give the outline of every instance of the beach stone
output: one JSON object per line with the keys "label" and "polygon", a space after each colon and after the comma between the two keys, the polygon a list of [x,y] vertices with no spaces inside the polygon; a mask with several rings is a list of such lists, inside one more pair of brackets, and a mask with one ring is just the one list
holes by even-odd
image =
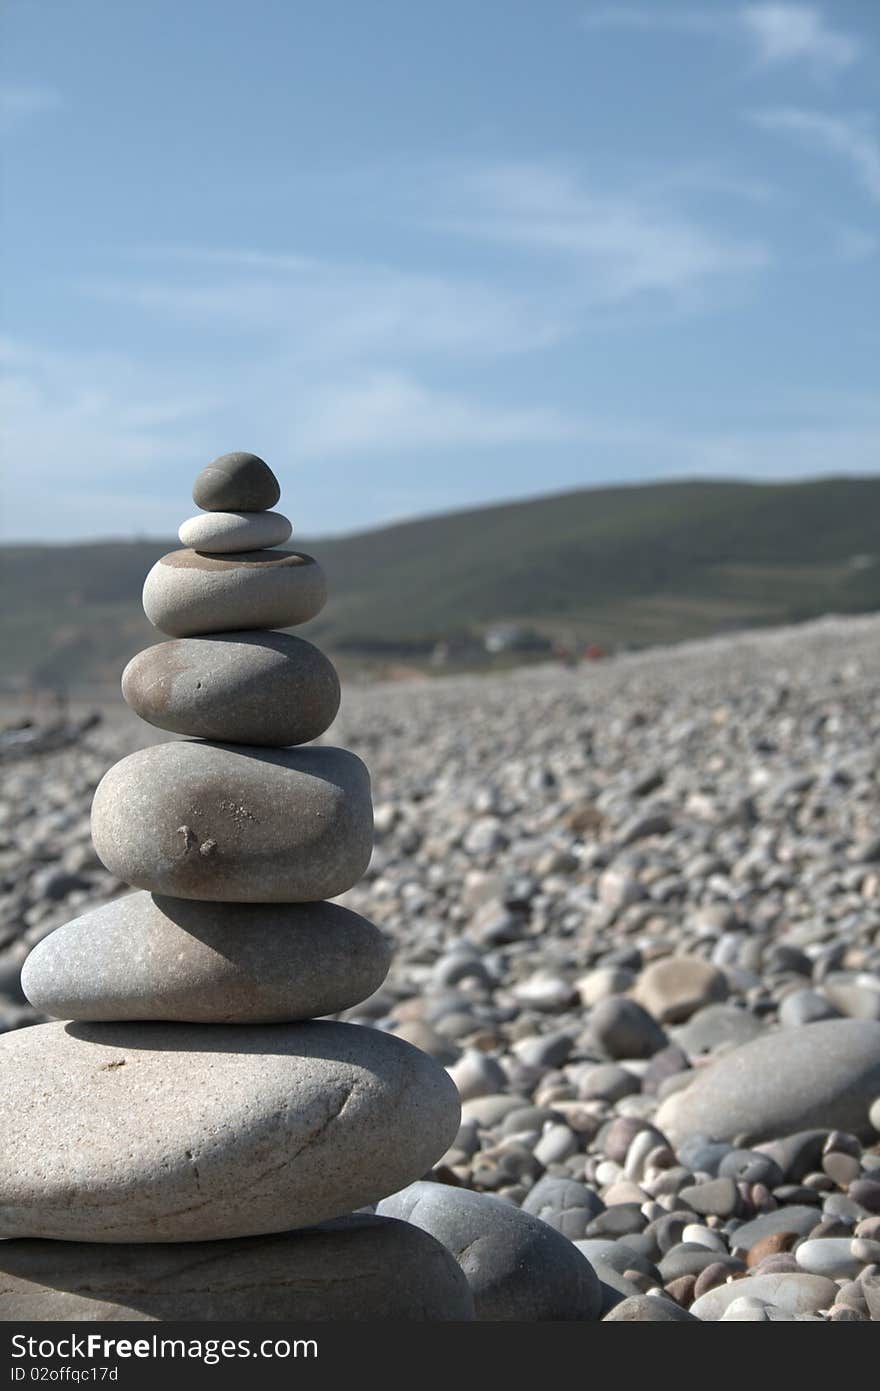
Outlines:
{"label": "beach stone", "polygon": [[481,1128],[492,1128],[500,1124],[509,1113],[529,1104],[525,1098],[507,1093],[497,1093],[489,1095],[479,1095],[469,1100],[465,1100],[462,1105],[462,1119],[476,1124]]}
{"label": "beach stone", "polygon": [[725,1253],[711,1250],[701,1245],[682,1242],[669,1250],[663,1257],[659,1264],[659,1270],[664,1283],[687,1275],[697,1276],[707,1269],[719,1265],[723,1266],[728,1274],[744,1270],[745,1266],[744,1262]]}
{"label": "beach stone", "polygon": [[638,1203],[616,1203],[609,1206],[591,1220],[585,1230],[587,1238],[617,1237],[639,1233],[646,1225],[646,1220]]}
{"label": "beach stone", "polygon": [[457,1094],[445,1071],[426,1055],[380,1030],[336,1022],[312,1021],[300,1024],[247,1027],[168,1023],[44,1024],[0,1036],[0,1058],[4,1079],[0,1110],[4,1144],[0,1158],[0,1237],[36,1237],[68,1241],[131,1242],[198,1241],[290,1230],[346,1214],[425,1174],[455,1139],[461,1114]]}
{"label": "beach stone", "polygon": [[[778,1255],[788,1253],[800,1238],[800,1233],[794,1232],[776,1231],[765,1236],[756,1241],[748,1248],[746,1260],[747,1265],[750,1269],[761,1264],[765,1260]],[[738,1233],[733,1233],[730,1245],[742,1250],[744,1249],[737,1239]]]}
{"label": "beach stone", "polygon": [[639,1295],[623,1299],[604,1315],[603,1321],[645,1321],[668,1322],[698,1321],[693,1315],[669,1298],[647,1295]]}
{"label": "beach stone", "polygon": [[795,1258],[799,1267],[807,1272],[832,1278],[854,1277],[869,1263],[853,1253],[854,1241],[848,1237],[826,1237],[802,1241],[795,1250]]}
{"label": "beach stone", "polygon": [[722,972],[710,963],[699,958],[669,956],[653,962],[645,968],[639,977],[634,993],[635,997],[660,1024],[685,1022],[698,1010],[712,1003],[723,1001],[728,993],[727,982]]}
{"label": "beach stone", "polygon": [[872,1102],[869,1111],[869,1117],[870,1123],[875,1132],[880,1133],[880,1094]]}
{"label": "beach stone", "polygon": [[199,514],[186,520],[179,528],[178,536],[183,546],[208,554],[221,554],[257,550],[282,545],[289,539],[292,529],[290,521],[280,513],[269,511],[228,511]]}
{"label": "beach stone", "polygon": [[200,508],[213,512],[235,511],[262,512],[274,507],[280,497],[280,485],[270,467],[258,456],[245,452],[232,452],[219,457],[203,468],[196,478],[192,494],[193,500]]}
{"label": "beach stone", "polygon": [[578,1094],[581,1099],[601,1099],[610,1102],[615,1102],[626,1096],[637,1093],[641,1090],[639,1080],[633,1073],[615,1063],[605,1063],[590,1067],[580,1078],[578,1086]]}
{"label": "beach stone", "polygon": [[764,1301],[749,1297],[742,1297],[734,1300],[730,1303],[722,1316],[722,1321],[770,1321],[769,1306]]}
{"label": "beach stone", "polygon": [[369,775],[360,760],[349,751],[326,746],[282,750],[182,740],[139,750],[114,765],[100,782],[93,801],[91,823],[93,844],[103,864],[118,878],[134,886],[169,896],[210,901],[298,902],[332,898],[349,889],[367,869],[373,844]]}
{"label": "beach stone", "polygon": [[122,695],[134,712],[149,724],[184,735],[223,742],[282,747],[309,742],[324,733],[334,721],[340,704],[339,678],[331,662],[316,646],[300,638],[286,633],[245,631],[166,641],[144,649],[129,662],[122,675]]}
{"label": "beach stone", "polygon": [[690,1057],[722,1048],[741,1045],[763,1035],[764,1030],[760,1020],[752,1012],[731,1004],[717,1003],[708,1005],[694,1013],[686,1023],[674,1029],[674,1040]]}
{"label": "beach stone", "polygon": [[767,1155],[759,1152],[735,1148],[722,1157],[717,1170],[719,1177],[730,1177],[741,1183],[755,1184],[760,1183],[770,1189],[784,1184],[784,1175],[779,1165]]}
{"label": "beach stone", "polygon": [[880,1322],[880,1274],[875,1273],[870,1275],[864,1275],[860,1282],[871,1320]]}
{"label": "beach stone", "polygon": [[849,1197],[855,1202],[872,1214],[880,1214],[880,1180],[866,1177],[860,1177],[849,1184]]}
{"label": "beach stone", "polygon": [[662,1278],[655,1264],[632,1247],[632,1240],[629,1236],[624,1241],[605,1238],[584,1238],[573,1242],[577,1248],[594,1267],[597,1261],[602,1261],[608,1266],[622,1275],[627,1269],[645,1275],[658,1285]]}
{"label": "beach stone", "polygon": [[48,1249],[45,1242],[24,1239],[0,1242],[0,1320],[31,1321],[341,1321],[472,1321],[474,1300],[458,1264],[438,1241],[409,1224],[366,1214],[355,1214],[294,1233],[210,1242],[101,1245],[94,1243],[62,1242]]}
{"label": "beach stone", "polygon": [[779,1005],[779,1022],[787,1027],[799,1027],[812,1023],[840,1016],[840,1012],[825,995],[813,989],[807,987],[787,993]]}
{"label": "beach stone", "polygon": [[227,556],[207,555],[189,548],[170,552],[159,559],[148,573],[143,590],[143,609],[152,624],[173,638],[237,630],[284,628],[305,623],[322,611],[327,597],[326,576],[318,563],[310,556],[290,551],[251,550]]}
{"label": "beach stone", "polygon": [[612,1059],[635,1059],[648,1058],[665,1046],[667,1040],[663,1031],[654,1019],[635,1001],[623,996],[610,996],[599,1001],[590,1011],[588,1027],[590,1035]]}
{"label": "beach stone", "polygon": [[880,1023],[871,1020],[831,1020],[770,1033],[727,1053],[699,1072],[698,1078],[685,1089],[665,1099],[657,1112],[657,1125],[675,1144],[695,1132],[747,1144],[820,1125],[856,1132],[865,1131],[870,1103],[880,1085]]}
{"label": "beach stone", "polygon": [[678,1194],[683,1203],[702,1215],[713,1215],[726,1218],[733,1216],[740,1207],[740,1197],[736,1182],[731,1177],[718,1177],[696,1184],[683,1187]]}
{"label": "beach stone", "polygon": [[600,1306],[599,1282],[590,1264],[569,1240],[535,1217],[496,1197],[442,1184],[417,1182],[378,1203],[378,1214],[411,1222],[444,1244],[460,1264],[472,1291],[477,1319],[488,1321],[590,1321],[598,1318]]}
{"label": "beach stone", "polygon": [[461,1056],[448,1070],[462,1100],[467,1101],[480,1097],[496,1095],[507,1079],[501,1064],[495,1059],[478,1049],[466,1049]]}
{"label": "beach stone", "polygon": [[829,1132],[826,1127],[795,1132],[787,1136],[760,1144],[759,1151],[774,1160],[782,1171],[786,1181],[790,1183],[799,1183],[810,1172],[819,1167]]}
{"label": "beach stone", "polygon": [[157,1020],[210,1023],[284,1023],[336,1013],[361,1001],[381,986],[390,965],[391,945],[378,928],[359,915],[331,902],[275,905],[271,904],[210,903],[157,896],[141,891],[114,900],[60,927],[39,942],[26,961],[21,975],[26,996],[38,1011],[56,1018],[90,1021]]}
{"label": "beach stone", "polygon": [[832,1307],[837,1293],[837,1287],[832,1280],[811,1273],[786,1273],[757,1274],[716,1287],[699,1297],[691,1307],[692,1315],[704,1321],[716,1321],[722,1319],[729,1305],[738,1299],[747,1298],[759,1299],[785,1313],[796,1317]]}
{"label": "beach stone", "polygon": [[578,1181],[548,1174],[536,1181],[523,1201],[521,1210],[540,1219],[571,1240],[583,1238],[591,1222],[604,1208],[604,1204],[595,1191]]}

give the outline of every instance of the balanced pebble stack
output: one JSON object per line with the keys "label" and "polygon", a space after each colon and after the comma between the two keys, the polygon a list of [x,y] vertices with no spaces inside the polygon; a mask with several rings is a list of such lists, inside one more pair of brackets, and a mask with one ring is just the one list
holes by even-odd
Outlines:
{"label": "balanced pebble stack", "polygon": [[56,1021],[1,1036],[3,1147],[0,1164],[0,1315],[4,1319],[239,1319],[471,1318],[474,1304],[464,1276],[446,1248],[412,1224],[357,1211],[423,1177],[454,1140],[461,1115],[455,1086],[440,1065],[404,1041],[371,1028],[322,1019],[357,1004],[380,987],[389,967],[389,945],[374,924],[330,901],[354,885],[371,859],[372,819],[369,775],[357,756],[341,748],[308,745],[332,724],[339,704],[339,681],[327,657],[303,639],[270,629],[300,625],[318,614],[326,599],[325,577],[314,558],[277,547],[291,535],[290,522],[274,510],[280,485],[263,460],[241,453],[221,457],[198,475],[192,497],[203,511],[179,528],[184,548],[161,558],[145,580],[143,609],[169,639],[136,655],[122,676],[125,700],[146,722],[185,737],[136,752],[111,768],[97,788],[92,811],[92,841],[106,868],[137,889],[44,937],[26,961],[21,983],[33,1006]]}

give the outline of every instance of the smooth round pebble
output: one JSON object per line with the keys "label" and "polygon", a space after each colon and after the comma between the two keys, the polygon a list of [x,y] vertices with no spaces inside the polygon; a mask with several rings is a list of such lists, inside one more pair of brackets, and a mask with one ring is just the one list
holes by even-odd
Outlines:
{"label": "smooth round pebble", "polygon": [[217,741],[262,746],[285,747],[308,742],[322,735],[334,721],[340,704],[340,683],[333,664],[316,646],[296,636],[282,633],[245,631],[165,641],[146,648],[129,661],[122,675],[122,696],[138,716],[154,726],[183,735]]}
{"label": "smooth round pebble", "polygon": [[120,879],[136,887],[172,897],[225,902],[299,902],[333,898],[353,886],[368,867],[372,845],[372,817],[369,776],[362,762],[351,752],[327,746],[282,750],[181,740],[140,750],[114,764],[101,781],[94,796],[91,821],[93,844],[103,864]]}
{"label": "smooth round pebble", "polygon": [[212,903],[156,896],[140,891],[112,901],[60,927],[37,943],[21,971],[24,993],[38,1011],[56,1018],[92,1021],[153,1020],[211,1023],[279,1023],[306,1020],[348,1009],[380,988],[391,961],[391,944],[370,921],[337,904],[321,902],[284,905]]}
{"label": "smooth round pebble", "polygon": [[307,622],[319,613],[326,603],[327,587],[323,570],[311,556],[289,551],[252,550],[227,556],[207,555],[192,549],[174,550],[159,559],[148,573],[143,590],[143,609],[152,624],[174,638],[238,630],[286,628]]}
{"label": "smooth round pebble", "polygon": [[880,1085],[880,1023],[870,1020],[834,1020],[772,1032],[728,1052],[700,1072],[694,1082],[662,1103],[656,1122],[674,1143],[696,1133],[748,1143],[772,1138],[820,1125],[851,1131],[864,1130],[869,1103]]}
{"label": "smooth round pebble", "polygon": [[182,545],[207,554],[223,554],[233,552],[255,551],[284,544],[290,537],[292,530],[291,522],[280,513],[269,511],[245,512],[241,511],[215,512],[196,515],[180,525],[178,536]]}
{"label": "smooth round pebble", "polygon": [[258,456],[251,453],[238,451],[222,455],[203,468],[195,480],[192,496],[197,506],[209,511],[231,511],[262,512],[274,507],[280,497],[280,485],[270,467]]}
{"label": "smooth round pebble", "polygon": [[668,956],[651,963],[639,976],[634,993],[635,997],[660,1024],[685,1022],[698,1010],[710,1004],[726,999],[728,992],[727,983],[723,973],[710,963],[697,957]]}
{"label": "smooth round pebble", "polygon": [[590,1264],[569,1240],[535,1217],[496,1197],[442,1184],[418,1182],[378,1203],[379,1214],[411,1222],[443,1243],[459,1262],[473,1294],[477,1319],[488,1321],[590,1321],[598,1318],[600,1307],[599,1282]]}
{"label": "smooth round pebble", "polygon": [[716,1321],[721,1319],[729,1306],[734,1300],[745,1297],[753,1297],[762,1300],[787,1314],[797,1316],[831,1308],[837,1293],[837,1285],[828,1278],[812,1274],[787,1272],[771,1274],[757,1274],[716,1287],[699,1297],[690,1309],[695,1317],[705,1321]]}

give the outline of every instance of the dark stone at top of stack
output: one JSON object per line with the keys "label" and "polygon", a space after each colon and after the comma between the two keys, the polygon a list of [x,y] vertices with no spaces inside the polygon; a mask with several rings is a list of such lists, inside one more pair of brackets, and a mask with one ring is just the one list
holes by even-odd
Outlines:
{"label": "dark stone at top of stack", "polygon": [[203,510],[212,511],[257,512],[269,510],[279,501],[281,489],[278,481],[269,466],[256,455],[244,452],[234,452],[219,457],[205,467],[196,478],[192,494],[194,502]]}

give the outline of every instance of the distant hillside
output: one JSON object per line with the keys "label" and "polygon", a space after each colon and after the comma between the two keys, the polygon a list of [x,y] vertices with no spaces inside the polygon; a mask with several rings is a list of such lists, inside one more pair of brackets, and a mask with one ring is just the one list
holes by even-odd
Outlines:
{"label": "distant hillside", "polygon": [[[405,660],[423,658],[437,640],[478,636],[494,623],[512,621],[554,638],[613,646],[673,641],[741,627],[798,621],[827,612],[855,612],[880,608],[880,477],[772,485],[698,481],[593,489],[432,517],[328,541],[295,539],[297,547],[318,555],[330,578],[331,599],[324,613],[304,631],[332,651]],[[0,626],[0,684],[65,683],[71,688],[116,680],[126,659],[156,635],[141,613],[139,599],[144,574],[173,540],[0,548],[4,602]]]}

